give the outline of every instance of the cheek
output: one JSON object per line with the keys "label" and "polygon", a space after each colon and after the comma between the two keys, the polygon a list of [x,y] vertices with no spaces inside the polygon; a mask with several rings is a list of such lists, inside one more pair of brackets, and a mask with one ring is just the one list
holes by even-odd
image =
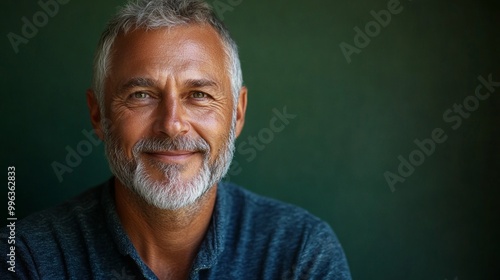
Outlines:
{"label": "cheek", "polygon": [[121,147],[125,152],[128,158],[132,158],[132,150],[134,146],[144,135],[147,122],[148,118],[142,115],[138,114],[131,114],[131,112],[123,112],[114,115],[112,119],[112,127],[114,136],[118,138],[118,142]]}
{"label": "cheek", "polygon": [[232,112],[230,108],[227,110],[213,110],[209,112],[205,112],[202,116],[198,116],[196,119],[196,123],[192,123],[193,127],[202,138],[210,145],[211,151],[211,160],[218,156],[220,150],[228,139],[231,127],[232,121]]}

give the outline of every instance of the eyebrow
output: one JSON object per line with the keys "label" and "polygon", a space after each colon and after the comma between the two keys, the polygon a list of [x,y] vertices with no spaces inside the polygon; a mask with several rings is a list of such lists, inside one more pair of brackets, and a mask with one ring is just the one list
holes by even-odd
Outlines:
{"label": "eyebrow", "polygon": [[184,82],[184,86],[186,87],[193,88],[212,87],[219,88],[219,85],[214,81],[209,79],[201,78],[199,79],[188,79],[185,81]]}
{"label": "eyebrow", "polygon": [[[125,91],[132,88],[139,87],[155,87],[157,84],[155,80],[149,78],[139,77],[135,77],[130,79],[124,84],[120,87],[121,91]],[[183,87],[193,88],[214,87],[220,89],[219,84],[212,80],[204,78],[198,79],[188,79],[183,82]]]}
{"label": "eyebrow", "polygon": [[124,84],[120,87],[122,92],[123,91],[124,91],[131,88],[138,87],[153,87],[157,84],[156,83],[154,80],[147,78],[140,77],[137,77],[129,79],[125,84]]}

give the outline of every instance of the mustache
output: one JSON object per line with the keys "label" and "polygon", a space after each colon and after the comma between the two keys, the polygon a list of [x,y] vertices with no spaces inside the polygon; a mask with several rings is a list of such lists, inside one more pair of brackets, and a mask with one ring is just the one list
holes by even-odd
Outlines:
{"label": "mustache", "polygon": [[172,151],[179,150],[199,152],[207,155],[210,151],[210,146],[204,139],[200,138],[193,138],[186,136],[179,136],[175,138],[165,137],[159,137],[143,138],[136,143],[133,148],[133,154],[137,155],[144,152],[149,153],[155,152]]}

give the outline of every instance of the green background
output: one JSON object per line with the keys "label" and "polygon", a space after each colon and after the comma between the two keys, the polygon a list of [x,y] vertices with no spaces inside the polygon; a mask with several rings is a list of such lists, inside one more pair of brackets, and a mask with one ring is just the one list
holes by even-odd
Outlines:
{"label": "green background", "polygon": [[[499,233],[500,87],[454,130],[443,118],[444,112],[474,93],[480,75],[500,81],[500,61],[499,4],[485,1],[401,1],[402,11],[391,19],[360,53],[351,55],[352,62],[348,64],[339,46],[343,42],[353,45],[356,25],[362,29],[372,19],[371,10],[387,9],[388,0],[322,1],[277,0],[269,1],[245,0],[221,14],[239,45],[245,83],[250,90],[246,125],[237,145],[263,133],[274,115],[273,108],[297,115],[282,132],[276,133],[251,161],[248,154],[237,153],[238,167],[228,179],[255,192],[301,206],[330,223],[344,246],[354,279],[499,279]],[[54,161],[64,164],[68,146],[73,149],[86,139],[81,130],[91,128],[85,101],[85,91],[90,83],[93,51],[107,20],[124,1],[92,1],[72,0],[60,8],[27,44],[21,44],[16,55],[7,37],[9,31],[21,35],[22,16],[32,19],[33,14],[41,9],[36,1],[10,1],[3,1],[1,12],[0,70],[2,95],[0,106],[2,115],[1,162],[5,178],[8,166],[16,166],[18,218],[59,203],[110,177],[101,144],[93,147],[92,152],[59,182],[51,166]],[[399,154],[406,158],[417,148],[413,140],[429,138],[434,128],[443,128],[448,138],[402,183],[397,183],[393,193],[384,177],[386,171],[397,173]],[[6,210],[1,209],[1,222],[5,224]],[[6,190],[1,199],[6,208]]]}

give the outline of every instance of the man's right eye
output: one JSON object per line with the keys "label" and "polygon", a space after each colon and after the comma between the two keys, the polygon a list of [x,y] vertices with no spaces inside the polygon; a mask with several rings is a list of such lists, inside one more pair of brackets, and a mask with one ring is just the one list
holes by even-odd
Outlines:
{"label": "man's right eye", "polygon": [[150,95],[144,92],[136,92],[132,94],[131,97],[137,99],[145,99],[149,97],[150,97]]}

